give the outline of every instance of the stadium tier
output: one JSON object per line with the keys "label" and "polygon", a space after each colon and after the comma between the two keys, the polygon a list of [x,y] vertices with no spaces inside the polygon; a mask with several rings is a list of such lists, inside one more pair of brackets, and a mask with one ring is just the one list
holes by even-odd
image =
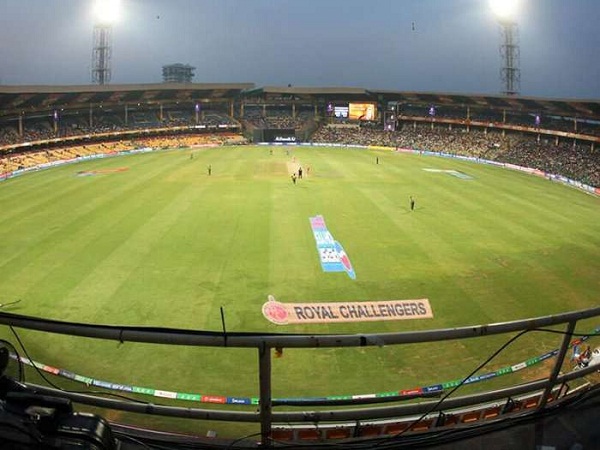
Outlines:
{"label": "stadium tier", "polygon": [[161,85],[97,87],[0,87],[0,154],[4,170],[34,163],[34,159],[14,154],[68,146],[78,138],[96,140],[133,140],[135,131],[158,135],[223,131],[235,131],[253,142],[280,138],[285,142],[322,142],[379,145],[461,154],[531,167],[560,175],[595,186],[600,184],[597,147],[600,143],[600,103],[595,101],[579,101],[552,99],[379,91],[353,88],[328,88],[274,87],[256,88],[252,85],[191,85],[179,88]]}

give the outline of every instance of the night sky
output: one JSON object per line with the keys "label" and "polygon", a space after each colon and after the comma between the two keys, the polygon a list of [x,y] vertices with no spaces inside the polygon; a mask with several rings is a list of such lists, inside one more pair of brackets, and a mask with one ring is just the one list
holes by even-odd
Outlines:
{"label": "night sky", "polygon": [[[486,0],[122,0],[122,16],[114,26],[112,70],[112,84],[161,82],[163,64],[188,63],[197,67],[194,82],[221,83],[253,82],[260,86],[344,86],[405,91],[423,91],[497,94],[503,89],[500,82],[499,27]],[[521,94],[528,96],[600,99],[600,0],[523,0],[517,19],[520,29],[521,59]],[[44,84],[90,84],[93,27],[92,0],[0,0],[0,84],[15,85]]]}

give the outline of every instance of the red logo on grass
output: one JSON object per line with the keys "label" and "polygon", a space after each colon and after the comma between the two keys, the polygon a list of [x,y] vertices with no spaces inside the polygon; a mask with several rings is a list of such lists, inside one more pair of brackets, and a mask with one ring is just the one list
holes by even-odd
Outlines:
{"label": "red logo on grass", "polygon": [[272,295],[269,295],[267,302],[263,304],[262,311],[264,316],[270,321],[276,324],[283,325],[288,323],[288,312],[285,306],[281,303],[276,301]]}

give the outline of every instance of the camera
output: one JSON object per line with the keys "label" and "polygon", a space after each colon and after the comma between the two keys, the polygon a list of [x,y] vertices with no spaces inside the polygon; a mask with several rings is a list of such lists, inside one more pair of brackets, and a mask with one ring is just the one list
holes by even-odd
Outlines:
{"label": "camera", "polygon": [[41,395],[34,393],[15,390],[9,390],[0,401],[0,440],[3,444],[2,448],[9,448],[13,450],[51,449],[70,450],[118,450],[117,442],[112,435],[108,422],[102,417],[92,414],[73,411],[71,401],[67,399]]}

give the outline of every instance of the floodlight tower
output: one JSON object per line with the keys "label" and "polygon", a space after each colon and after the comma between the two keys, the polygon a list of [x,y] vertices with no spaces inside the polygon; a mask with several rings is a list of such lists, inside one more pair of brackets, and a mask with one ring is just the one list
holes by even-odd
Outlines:
{"label": "floodlight tower", "polygon": [[120,4],[120,0],[96,0],[94,11],[95,15],[95,22],[93,36],[92,69],[92,82],[101,85],[108,84],[111,79],[112,30],[112,25],[117,20]]}
{"label": "floodlight tower", "polygon": [[490,6],[496,17],[500,25],[501,31],[500,55],[502,60],[502,66],[500,70],[500,77],[504,88],[503,93],[508,96],[516,95],[519,93],[520,81],[520,58],[519,35],[518,25],[515,18],[518,7],[519,0],[490,0]]}

